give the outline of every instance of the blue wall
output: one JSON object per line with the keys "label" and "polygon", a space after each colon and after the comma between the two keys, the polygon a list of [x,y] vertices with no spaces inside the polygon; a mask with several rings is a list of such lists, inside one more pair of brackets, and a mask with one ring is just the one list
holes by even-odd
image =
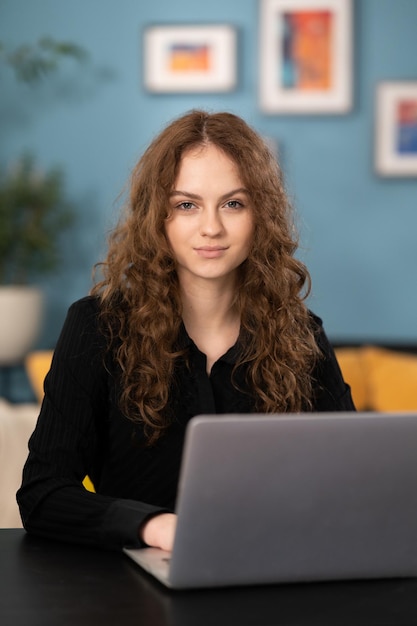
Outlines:
{"label": "blue wall", "polygon": [[[349,114],[333,116],[284,116],[260,114],[257,95],[258,59],[258,0],[211,0],[207,3],[190,0],[70,0],[2,0],[0,6],[0,41],[10,45],[33,43],[44,34],[83,45],[91,53],[91,66],[81,69],[74,90],[66,91],[74,69],[67,67],[67,81],[57,79],[35,89],[17,83],[3,70],[0,76],[0,160],[3,165],[28,148],[37,154],[42,166],[61,165],[65,170],[69,196],[78,208],[77,224],[63,242],[64,266],[58,275],[44,281],[48,302],[48,317],[39,347],[53,346],[69,303],[88,292],[92,265],[102,255],[106,233],[114,219],[116,199],[135,161],[151,138],[168,120],[190,108],[228,109],[243,116],[262,133],[278,141],[289,186],[298,213],[303,247],[300,253],[312,272],[313,290],[309,305],[324,318],[328,334],[335,339],[356,339],[417,342],[417,179],[384,179],[376,176],[373,165],[374,93],[379,80],[417,79],[417,0],[358,0],[355,4],[354,108]],[[239,29],[239,83],[236,92],[223,95],[150,95],[142,86],[141,34],[146,25],[159,22],[230,23]],[[112,70],[112,78],[101,79],[95,70],[102,67]]]}

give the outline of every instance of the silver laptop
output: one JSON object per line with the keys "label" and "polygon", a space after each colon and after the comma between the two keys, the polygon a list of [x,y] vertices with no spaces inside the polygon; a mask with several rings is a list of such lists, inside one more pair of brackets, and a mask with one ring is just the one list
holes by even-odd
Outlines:
{"label": "silver laptop", "polygon": [[189,588],[345,579],[417,576],[417,413],[378,414],[372,413],[315,413],[292,415],[220,415],[200,416],[191,420],[187,430],[177,501],[178,524],[172,553],[153,548],[125,549],[127,555],[170,588]]}

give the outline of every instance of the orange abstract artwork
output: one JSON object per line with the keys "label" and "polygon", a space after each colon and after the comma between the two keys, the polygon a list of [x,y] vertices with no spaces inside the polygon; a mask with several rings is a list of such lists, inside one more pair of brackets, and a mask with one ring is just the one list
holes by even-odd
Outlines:
{"label": "orange abstract artwork", "polygon": [[209,72],[211,68],[210,47],[206,45],[180,44],[175,44],[170,48],[169,55],[169,68],[171,72]]}
{"label": "orange abstract artwork", "polygon": [[283,40],[283,56],[282,81],[284,88],[304,90],[318,90],[323,91],[332,89],[332,42],[334,26],[334,15],[329,11],[296,11],[292,12],[286,12],[283,16],[284,35]]}

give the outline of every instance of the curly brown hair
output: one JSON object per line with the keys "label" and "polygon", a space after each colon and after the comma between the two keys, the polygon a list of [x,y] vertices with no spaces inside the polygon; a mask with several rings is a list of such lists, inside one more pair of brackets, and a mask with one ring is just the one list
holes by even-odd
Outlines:
{"label": "curly brown hair", "polygon": [[149,441],[154,443],[169,424],[168,404],[176,360],[182,355],[176,344],[182,320],[182,308],[175,262],[166,238],[164,224],[169,212],[169,197],[175,182],[182,156],[190,149],[205,144],[214,144],[235,162],[251,203],[254,220],[254,238],[248,258],[240,267],[236,304],[240,313],[245,348],[236,366],[246,364],[248,385],[256,400],[256,410],[260,412],[297,411],[312,409],[312,370],[318,354],[312,321],[304,301],[310,290],[310,277],[305,265],[293,256],[298,246],[292,211],[285,191],[281,169],[264,140],[241,118],[228,112],[210,113],[196,109],[169,124],[149,146],[133,170],[130,185],[130,196],[121,219],[110,236],[107,257],[99,266],[103,275],[90,292],[101,299],[101,317],[121,373],[120,409],[132,420],[142,422]]}

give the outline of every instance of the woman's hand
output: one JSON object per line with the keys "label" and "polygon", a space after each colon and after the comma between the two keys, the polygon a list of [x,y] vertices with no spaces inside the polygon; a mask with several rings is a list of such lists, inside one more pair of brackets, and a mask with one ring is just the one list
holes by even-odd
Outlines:
{"label": "woman's hand", "polygon": [[177,516],[175,514],[167,513],[162,513],[151,518],[142,525],[139,532],[140,537],[147,545],[169,551],[172,551],[174,540],[177,520]]}

